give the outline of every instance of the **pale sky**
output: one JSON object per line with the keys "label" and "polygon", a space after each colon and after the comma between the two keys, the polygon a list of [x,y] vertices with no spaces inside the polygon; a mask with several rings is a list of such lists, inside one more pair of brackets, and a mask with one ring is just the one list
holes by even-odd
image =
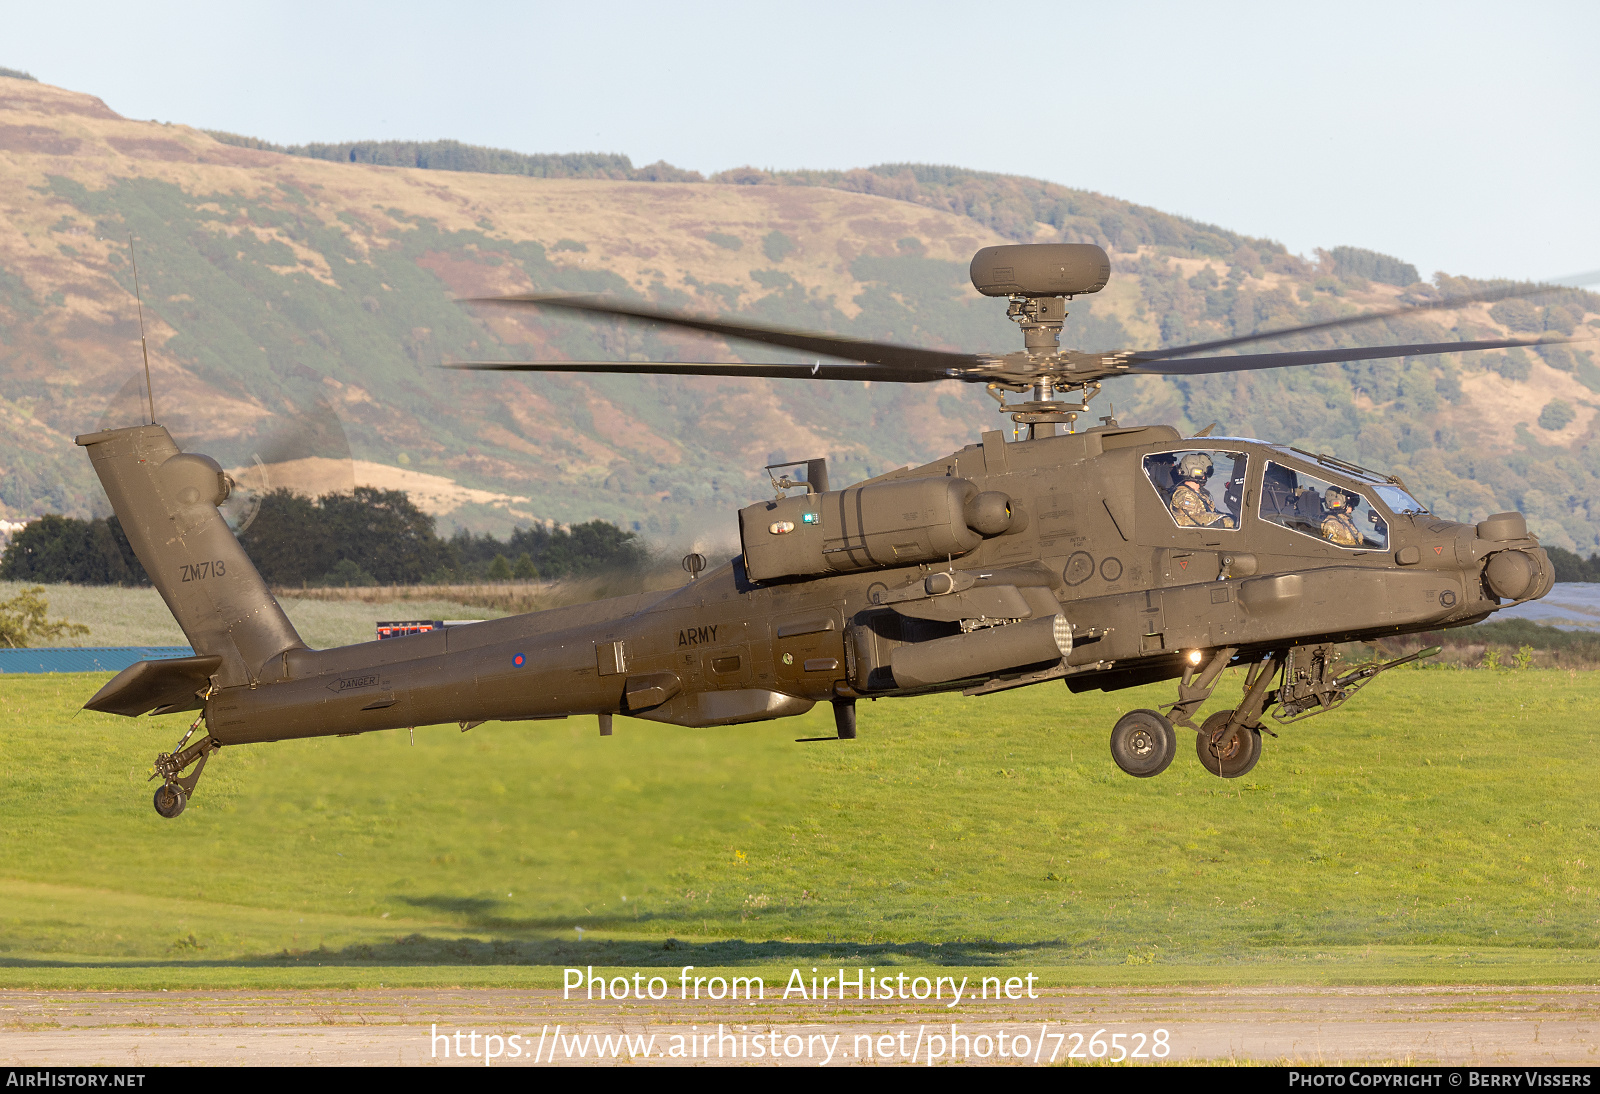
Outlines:
{"label": "pale sky", "polygon": [[0,66],[25,69],[44,81],[97,95],[121,114],[239,132],[282,143],[367,138],[453,139],[528,152],[610,151],[712,173],[733,166],[845,168],[906,160],[1028,175],[1112,195],[1284,243],[1297,254],[1348,243],[1396,255],[1431,272],[1547,279],[1600,268],[1600,222],[1593,195],[1600,155],[1600,4],[1575,2],[1476,3],[835,3],[360,3],[42,3],[0,0]]}

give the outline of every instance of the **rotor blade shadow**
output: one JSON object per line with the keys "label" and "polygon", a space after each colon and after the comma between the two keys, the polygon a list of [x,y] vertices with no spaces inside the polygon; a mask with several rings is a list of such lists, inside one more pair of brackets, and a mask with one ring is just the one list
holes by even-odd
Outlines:
{"label": "rotor blade shadow", "polygon": [[181,969],[302,966],[331,967],[574,965],[658,967],[676,969],[687,963],[703,967],[754,966],[797,963],[891,964],[896,961],[947,967],[1009,967],[1028,960],[1058,964],[1082,956],[1083,945],[1062,940],[1017,943],[989,941],[932,943],[926,942],[891,943],[760,941],[732,940],[697,943],[671,938],[604,940],[569,938],[468,938],[413,934],[382,942],[352,944],[335,949],[323,948],[200,958],[127,959],[92,961],[40,958],[0,958],[0,968],[29,969],[62,968],[107,970],[128,967]]}

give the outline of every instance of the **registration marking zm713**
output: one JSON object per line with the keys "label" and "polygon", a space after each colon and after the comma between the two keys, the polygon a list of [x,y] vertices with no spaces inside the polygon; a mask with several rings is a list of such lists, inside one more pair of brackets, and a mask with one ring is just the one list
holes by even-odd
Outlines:
{"label": "registration marking zm713", "polygon": [[218,577],[226,575],[226,560],[218,560],[189,564],[182,564],[181,569],[181,583],[203,580],[214,576]]}

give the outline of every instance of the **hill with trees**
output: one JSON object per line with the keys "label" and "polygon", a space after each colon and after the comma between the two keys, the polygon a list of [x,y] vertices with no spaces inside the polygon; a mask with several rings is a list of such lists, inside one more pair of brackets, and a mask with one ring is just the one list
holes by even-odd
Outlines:
{"label": "hill with trees", "polygon": [[[105,514],[101,494],[71,436],[129,416],[117,394],[138,372],[138,336],[127,236],[136,237],[160,419],[185,443],[242,466],[280,422],[321,399],[337,410],[371,488],[388,489],[407,474],[431,483],[426,508],[446,532],[494,533],[603,520],[656,540],[732,540],[732,510],[764,492],[763,463],[827,454],[839,482],[937,456],[1003,423],[982,391],[951,383],[911,387],[787,381],[459,374],[434,367],[450,359],[782,357],[644,328],[463,309],[457,297],[528,291],[609,292],[670,306],[953,349],[1006,351],[1021,344],[1000,303],[977,297],[965,275],[977,247],[1014,240],[1099,242],[1112,254],[1114,277],[1102,294],[1074,302],[1063,342],[1086,349],[1143,348],[1215,338],[1482,287],[1485,282],[1441,274],[1424,281],[1405,260],[1351,245],[1298,257],[1279,244],[1066,186],[957,168],[898,164],[844,172],[733,170],[701,181],[664,163],[636,169],[623,155],[530,156],[445,142],[369,142],[289,148],[119,117],[94,98],[22,79],[0,77],[0,517]],[[1442,514],[1466,520],[1516,507],[1547,542],[1587,556],[1600,549],[1600,372],[1589,342],[1565,346],[1174,380],[1113,380],[1098,405],[1114,403],[1119,417],[1270,438],[1398,472]],[[1471,339],[1513,331],[1593,335],[1600,318],[1595,296],[1573,292],[1379,323],[1280,343],[1284,348]]]}
{"label": "hill with trees", "polygon": [[[637,571],[650,561],[640,536],[599,519],[567,528],[538,526],[514,531],[506,541],[461,530],[447,540],[437,536],[434,518],[417,507],[403,492],[359,486],[350,494],[332,494],[313,499],[283,489],[266,494],[239,540],[268,584],[281,587],[446,584],[583,577],[608,572]],[[9,543],[0,559],[0,580],[91,585],[150,585],[149,576],[136,558],[117,518],[81,519],[50,514],[28,523]]]}

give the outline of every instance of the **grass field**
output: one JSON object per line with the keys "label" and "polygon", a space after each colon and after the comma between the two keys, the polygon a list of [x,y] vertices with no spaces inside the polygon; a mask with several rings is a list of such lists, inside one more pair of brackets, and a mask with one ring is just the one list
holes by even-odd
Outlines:
{"label": "grass field", "polygon": [[181,733],[180,719],[133,721],[75,710],[103,676],[11,676],[0,679],[0,819],[0,984],[105,985],[313,982],[538,983],[556,974],[525,965],[783,966],[803,962],[1051,967],[1063,982],[1169,983],[1195,979],[1600,981],[1600,902],[1596,889],[1600,676],[1590,673],[1433,670],[1393,671],[1341,711],[1284,730],[1249,777],[1222,782],[1201,771],[1188,737],[1172,769],[1152,781],[1124,777],[1109,761],[1105,737],[1118,712],[1166,700],[1166,688],[1076,697],[1050,685],[977,700],[942,697],[862,705],[859,741],[794,744],[832,728],[829,716],[698,732],[619,718],[616,737],[599,739],[593,720],[418,729],[414,746],[404,732],[229,749],[214,758],[186,814],[164,822],[150,808],[149,759]]}

